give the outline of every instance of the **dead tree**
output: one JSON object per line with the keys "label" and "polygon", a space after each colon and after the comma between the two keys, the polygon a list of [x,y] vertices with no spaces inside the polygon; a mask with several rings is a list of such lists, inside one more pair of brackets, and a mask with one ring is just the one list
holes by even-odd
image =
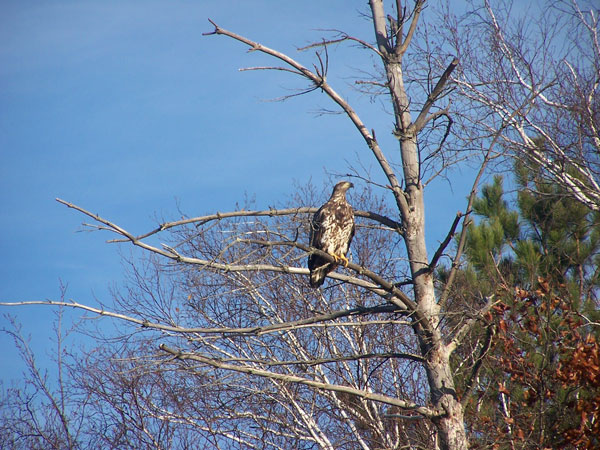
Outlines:
{"label": "dead tree", "polygon": [[[428,156],[440,154],[452,124],[449,106],[440,107],[459,60],[449,56],[440,71],[424,80],[425,96],[421,102],[411,101],[404,75],[404,62],[418,28],[427,0],[416,0],[408,6],[397,0],[390,16],[385,14],[383,0],[369,1],[375,44],[341,33],[334,39],[317,44],[317,61],[311,69],[287,55],[212,23],[214,29],[207,35],[227,37],[274,59],[278,65],[259,68],[280,70],[308,80],[308,91],[324,92],[350,120],[385,177],[384,199],[365,191],[353,199],[359,226],[353,246],[353,260],[344,271],[330,273],[327,288],[319,291],[309,288],[305,261],[311,251],[333,262],[333,257],[307,245],[308,217],[317,209],[300,195],[290,208],[225,212],[164,223],[149,232],[136,234],[106,218],[63,200],[58,201],[90,218],[92,227],[118,235],[111,242],[130,243],[151,255],[144,270],[133,267],[133,289],[118,298],[115,307],[94,307],[71,301],[37,303],[80,308],[100,317],[112,317],[132,325],[124,331],[125,341],[141,354],[128,370],[109,364],[104,371],[139,377],[148,387],[145,395],[131,394],[138,409],[130,425],[161,447],[160,440],[144,426],[144,416],[194,430],[203,441],[252,448],[289,448],[302,442],[325,449],[358,448],[468,448],[461,398],[455,387],[451,357],[474,326],[492,306],[493,298],[478,299],[470,310],[453,311],[447,298],[455,267],[441,289],[434,288],[435,269],[462,221],[462,229],[455,261],[459,261],[467,225],[466,220],[480,178],[500,134],[489,133],[486,152],[465,211],[449,221],[448,234],[433,255],[427,253],[425,221],[425,193],[423,141],[445,119],[436,148]],[[383,81],[375,83],[384,90],[393,107],[394,130],[399,148],[384,152],[373,131],[327,79],[327,45],[348,39],[373,52],[382,64]],[[133,393],[135,386],[123,386],[123,376],[114,376],[107,385]],[[115,403],[120,396],[99,392],[95,393]],[[390,163],[390,153],[398,152],[400,165]],[[455,317],[450,328],[444,320],[449,313]]]}

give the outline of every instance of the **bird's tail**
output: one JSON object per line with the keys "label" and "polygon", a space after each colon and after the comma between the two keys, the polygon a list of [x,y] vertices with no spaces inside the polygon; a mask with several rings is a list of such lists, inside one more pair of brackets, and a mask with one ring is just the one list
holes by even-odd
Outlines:
{"label": "bird's tail", "polygon": [[316,288],[320,287],[324,282],[325,278],[327,274],[327,264],[314,269],[310,273],[310,278],[309,282],[311,287]]}

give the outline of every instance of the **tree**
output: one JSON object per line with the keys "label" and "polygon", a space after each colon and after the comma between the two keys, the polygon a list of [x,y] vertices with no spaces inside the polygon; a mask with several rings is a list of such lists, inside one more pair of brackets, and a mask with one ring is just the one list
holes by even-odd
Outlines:
{"label": "tree", "polygon": [[[477,108],[462,109],[463,100],[453,107],[446,99],[452,87],[469,99],[463,80],[468,70],[457,71],[458,57],[431,50],[419,61],[428,38],[417,33],[427,1],[416,0],[408,6],[397,0],[387,16],[382,0],[370,0],[369,11],[375,35],[373,44],[343,32],[307,48],[317,50],[313,69],[280,52],[214,24],[208,35],[225,36],[274,59],[279,66],[253,68],[286,71],[309,82],[306,92],[323,92],[352,123],[385,178],[385,186],[370,181],[352,197],[358,226],[348,269],[331,273],[323,290],[309,288],[305,260],[310,253],[333,261],[333,257],[307,245],[309,217],[324,198],[306,189],[281,208],[263,210],[243,209],[162,223],[153,230],[138,235],[110,220],[64,200],[58,201],[93,220],[97,229],[117,235],[111,242],[127,242],[146,251],[147,259],[132,264],[130,289],[116,295],[114,306],[93,307],[74,302],[38,302],[47,305],[66,305],[130,323],[116,339],[117,350],[101,347],[73,363],[72,380],[89,398],[89,430],[102,430],[105,444],[131,449],[140,443],[157,448],[201,446],[259,448],[424,448],[463,449],[469,447],[464,411],[492,342],[489,331],[479,343],[472,338],[482,328],[489,330],[490,315],[499,307],[496,291],[472,293],[463,302],[454,292],[466,272],[460,270],[464,248],[472,245],[467,229],[478,186],[499,140],[506,141],[505,124],[476,121]],[[393,131],[399,148],[384,151],[373,130],[327,79],[329,45],[347,41],[358,45],[378,58],[383,77],[360,84],[383,92],[393,107]],[[465,211],[450,220],[448,234],[431,257],[426,249],[425,190],[429,178],[449,174],[449,166],[471,155],[480,164]],[[462,228],[450,265],[436,287],[436,270],[462,220]],[[479,159],[468,149],[481,150]],[[451,150],[468,141],[462,151]],[[454,130],[455,114],[460,126]]]}
{"label": "tree", "polygon": [[[458,389],[466,400],[466,416],[477,416],[469,421],[474,448],[597,448],[600,376],[599,315],[600,273],[597,268],[600,257],[600,216],[565,194],[562,187],[549,187],[544,179],[523,164],[516,167],[518,184],[517,210],[512,212],[504,198],[501,176],[496,177],[493,184],[483,188],[481,196],[474,203],[474,210],[481,218],[480,224],[470,226],[465,253],[466,263],[451,295],[454,302],[469,302],[475,292],[482,291],[497,298],[498,302],[488,316],[488,324],[474,332],[471,350],[466,345],[461,357],[473,360],[479,348],[484,348],[487,358],[471,362],[483,365],[476,378],[469,377],[469,364],[465,364],[465,381]],[[464,396],[470,389],[477,393],[473,397]]]}
{"label": "tree", "polygon": [[58,370],[58,381],[55,387],[47,371],[40,369],[26,338],[22,335],[20,326],[11,319],[12,329],[1,330],[11,335],[28,371],[24,385],[16,387],[12,386],[3,391],[0,401],[0,430],[2,437],[0,441],[0,448],[59,449],[75,447],[83,427],[82,423],[86,402],[76,395],[72,383],[67,380],[67,369],[64,359],[64,340],[72,330],[64,330],[62,324],[62,307],[57,311],[55,323],[56,350],[53,356]]}
{"label": "tree", "polygon": [[453,80],[456,84],[457,94],[463,101],[464,114],[458,113],[455,118],[469,130],[464,136],[480,138],[497,133],[503,148],[515,159],[540,169],[549,183],[557,183],[564,187],[564,195],[569,195],[595,211],[600,211],[600,138],[600,104],[599,99],[600,75],[600,47],[598,10],[594,2],[567,0],[529,5],[530,13],[517,19],[514,11],[523,6],[508,0],[493,2],[485,0],[481,6],[462,16],[453,15],[449,6],[444,15],[445,26],[436,29],[440,32],[431,38],[440,43],[448,43],[450,50],[461,58],[460,70],[454,72]]}

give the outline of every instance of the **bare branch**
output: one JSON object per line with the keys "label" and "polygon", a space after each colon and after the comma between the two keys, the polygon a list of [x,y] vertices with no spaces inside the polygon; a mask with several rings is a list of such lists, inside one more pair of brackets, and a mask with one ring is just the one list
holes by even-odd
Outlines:
{"label": "bare branch", "polygon": [[386,17],[382,0],[371,0],[369,1],[372,13],[373,24],[379,51],[383,58],[387,57],[387,56],[391,50],[388,40],[386,25]]}
{"label": "bare branch", "polygon": [[440,245],[436,251],[429,265],[430,273],[434,270],[438,262],[444,251],[450,242],[456,231],[458,224],[463,216],[462,212],[458,212],[455,218],[445,239]]}
{"label": "bare branch", "polygon": [[428,121],[436,117],[436,114],[429,116],[428,115],[430,109],[441,94],[450,76],[458,64],[459,60],[455,57],[448,66],[436,84],[432,92],[428,96],[418,116],[413,125],[415,134],[424,128]]}
{"label": "bare branch", "polygon": [[239,71],[241,72],[248,71],[269,70],[283,71],[291,73],[297,75],[301,75],[303,74],[295,70],[284,67],[276,66],[256,66],[254,67],[250,67],[240,68]]}
{"label": "bare branch", "polygon": [[[259,51],[281,60],[295,69],[321,89],[336,103],[340,106],[360,133],[381,167],[389,181],[393,191],[397,204],[405,217],[409,208],[397,178],[393,170],[375,139],[370,133],[354,109],[327,83],[326,79],[311,71],[298,62],[286,55],[280,52],[253,41],[242,36],[224,29],[209,20],[215,28],[213,32],[203,34],[208,35],[224,35],[248,45],[254,51]],[[379,4],[383,13],[383,7],[380,0],[371,0],[375,4]],[[383,14],[382,19],[383,32],[385,36],[385,17]]]}
{"label": "bare branch", "polygon": [[[395,51],[396,55],[400,56],[405,53],[409,46],[417,26],[419,19],[420,14],[424,6],[425,0],[416,0],[412,16],[411,24],[410,24],[408,32],[401,45],[396,45]],[[404,22],[404,18],[401,20]],[[399,37],[402,39],[402,36]]]}
{"label": "bare branch", "polygon": [[476,380],[483,362],[483,361],[491,346],[492,340],[495,330],[494,324],[489,324],[486,330],[486,335],[478,356],[472,368],[470,375],[465,384],[465,389],[462,395],[461,402],[462,405],[465,406],[474,388]]}
{"label": "bare branch", "polygon": [[303,47],[298,48],[298,51],[303,51],[314,48],[327,46],[333,44],[340,43],[346,41],[352,41],[356,42],[365,48],[371,50],[377,54],[381,57],[382,55],[380,51],[376,48],[367,42],[358,38],[349,35],[339,30],[322,30],[325,31],[330,31],[338,33],[340,37],[335,39],[324,40],[320,42],[313,43]]}
{"label": "bare branch", "polygon": [[[348,262],[345,267],[355,271],[359,274],[365,276],[377,284],[393,297],[385,297],[400,308],[408,310],[410,314],[415,316],[417,322],[422,324],[425,329],[428,329],[429,323],[420,312],[413,300],[408,297],[405,293],[398,289],[394,283],[390,283],[379,275],[369,270],[364,267],[354,263]],[[327,253],[313,247],[307,246],[297,242],[291,241],[273,241],[249,239],[240,239],[241,242],[245,242],[267,246],[292,246],[303,250],[308,253],[313,253],[331,262],[337,262],[335,258]]]}
{"label": "bare branch", "polygon": [[408,410],[412,410],[428,418],[440,417],[443,413],[424,406],[420,406],[414,403],[383,395],[369,392],[350,387],[316,381],[294,375],[281,374],[249,366],[235,365],[222,362],[221,361],[198,354],[182,352],[162,344],[159,348],[177,359],[195,361],[220,369],[248,374],[258,376],[290,383],[297,383],[328,391],[340,392],[356,396],[363,399],[387,404]]}
{"label": "bare branch", "polygon": [[[167,222],[160,225],[155,229],[141,235],[134,237],[134,239],[140,241],[150,236],[175,227],[193,224],[200,226],[212,221],[238,217],[257,217],[266,216],[270,217],[287,215],[308,214],[313,214],[319,209],[315,207],[300,207],[296,208],[259,210],[252,210],[248,211],[244,210],[219,213],[180,220],[179,221]],[[402,224],[387,217],[371,211],[354,210],[354,215],[376,221],[394,230],[399,233],[402,233]],[[95,215],[74,204],[58,198],[55,200],[68,207],[79,211],[95,219]],[[99,229],[111,231],[117,231],[111,226],[99,227]],[[129,242],[131,238],[112,240],[109,242]]]}
{"label": "bare branch", "polygon": [[357,85],[366,85],[377,86],[381,88],[385,88],[388,86],[384,83],[370,80],[356,80],[355,83]]}
{"label": "bare branch", "polygon": [[[176,333],[188,333],[209,335],[213,334],[224,335],[251,335],[258,336],[275,332],[289,331],[346,317],[363,316],[373,314],[389,314],[403,312],[394,305],[386,304],[370,307],[360,307],[323,314],[319,314],[313,317],[294,321],[277,323],[269,325],[243,328],[231,328],[225,327],[207,328],[203,327],[189,328],[161,324],[106,310],[71,301],[58,301],[46,300],[42,301],[0,302],[0,306],[20,306],[37,305],[69,307],[88,311],[103,317],[111,317],[133,323],[147,329]],[[347,325],[343,323],[329,323],[328,326]]]}
{"label": "bare branch", "polygon": [[[126,237],[125,241],[149,251],[178,262],[200,266],[209,269],[226,272],[249,272],[264,271],[308,275],[310,270],[303,268],[293,267],[286,265],[277,266],[266,264],[232,264],[218,263],[214,261],[183,256],[174,249],[164,244],[162,249],[149,245],[125,230],[109,221],[78,206],[63,200],[56,199],[61,203],[84,214],[105,225],[112,231]],[[392,284],[372,272],[365,269],[360,266],[352,264],[354,270],[374,280],[379,280],[376,285],[369,283],[364,280],[335,273],[331,273],[327,276],[352,284],[363,287],[385,298],[400,307],[416,313],[416,307],[406,295]],[[325,258],[335,262],[332,256],[317,249],[290,241],[284,245],[290,245],[306,251],[318,253]],[[427,323],[422,318],[418,318],[418,322]],[[232,214],[244,213],[240,211]]]}
{"label": "bare branch", "polygon": [[345,361],[355,361],[365,359],[373,359],[377,358],[388,359],[404,359],[421,363],[425,362],[425,358],[417,354],[400,352],[388,352],[386,353],[365,353],[349,355],[339,355],[329,358],[322,358],[306,360],[292,360],[276,361],[261,359],[262,360],[243,358],[233,358],[220,360],[223,362],[238,362],[258,364],[274,367],[275,366],[302,365],[313,366],[331,363],[335,363]]}
{"label": "bare branch", "polygon": [[[76,205],[57,199],[60,203],[77,210],[110,228],[115,232],[125,237],[133,244],[151,252],[158,254],[178,262],[203,266],[207,268],[228,272],[239,271],[271,271],[287,273],[308,274],[308,269],[292,267],[286,265],[276,266],[261,264],[251,264],[243,265],[216,263],[217,262],[184,256],[172,248],[163,245],[164,249],[159,249],[140,240],[130,233],[113,223]],[[369,285],[365,286],[374,292],[380,287],[392,296],[384,295],[386,299],[400,308],[406,308],[414,317],[417,324],[425,329],[430,329],[429,321],[425,319],[413,301],[403,292],[394,285],[368,269],[350,262],[347,267],[375,282],[378,286]],[[332,262],[336,262],[332,256],[315,248],[291,241],[279,242],[246,240],[248,242],[257,243],[261,245],[283,245],[292,246],[308,252],[312,252]],[[352,282],[361,286],[359,279]],[[348,277],[345,281],[351,281]]]}

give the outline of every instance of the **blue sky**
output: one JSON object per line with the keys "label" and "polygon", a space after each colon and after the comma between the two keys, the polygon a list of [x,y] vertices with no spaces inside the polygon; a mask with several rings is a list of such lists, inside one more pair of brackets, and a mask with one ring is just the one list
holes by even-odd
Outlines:
{"label": "blue sky", "polygon": [[[54,1],[0,1],[0,248],[2,252],[0,295],[2,301],[58,299],[61,280],[68,285],[67,297],[94,305],[94,297],[109,302],[109,288],[123,280],[118,246],[106,244],[107,234],[77,232],[84,218],[54,201],[57,196],[96,212],[139,234],[154,227],[157,216],[169,220],[179,218],[178,207],[190,216],[232,209],[247,196],[255,197],[257,209],[278,205],[294,192],[294,185],[311,181],[320,188],[327,181],[327,172],[345,173],[358,154],[367,166],[372,164],[368,150],[348,119],[339,115],[320,116],[314,112],[334,105],[318,92],[283,102],[267,102],[306,84],[279,72],[238,72],[240,67],[269,64],[269,60],[224,37],[201,35],[212,29],[206,18],[211,18],[224,27],[283,51],[311,67],[314,54],[295,50],[322,37],[324,29],[341,29],[371,41],[371,24],[358,12],[365,12],[366,3],[341,0],[293,2],[212,0],[192,1]],[[395,152],[398,147],[390,132],[392,119],[379,104],[353,90],[350,75],[360,68],[372,69],[369,54],[340,46],[331,49],[329,81],[352,102],[367,125],[374,128],[385,150]],[[462,209],[470,180],[463,184],[434,184],[429,195],[445,199],[429,203],[428,218],[432,244],[442,239],[457,210]],[[43,360],[52,332],[52,309],[45,307],[2,308],[0,312],[15,315],[32,339],[32,346]],[[2,381],[18,378],[22,368],[9,338],[0,333]],[[0,329],[8,324],[0,315]]]}

